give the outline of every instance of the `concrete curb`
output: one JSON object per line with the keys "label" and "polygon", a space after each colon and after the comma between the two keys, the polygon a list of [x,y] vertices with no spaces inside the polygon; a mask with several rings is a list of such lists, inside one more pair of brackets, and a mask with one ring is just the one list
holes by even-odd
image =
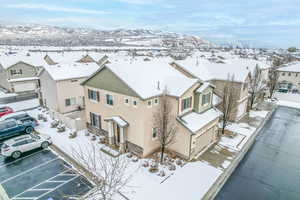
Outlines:
{"label": "concrete curb", "polygon": [[265,125],[268,120],[272,117],[277,108],[277,106],[276,106],[268,113],[266,117],[257,128],[255,131],[246,143],[240,152],[234,159],[231,163],[225,170],[217,179],[213,185],[207,192],[202,199],[203,200],[213,200],[217,195],[231,175],[237,167],[244,157],[249,150],[255,142],[255,140],[258,135]]}
{"label": "concrete curb", "polygon": [[0,185],[0,200],[10,200],[8,196],[3,188],[1,184]]}

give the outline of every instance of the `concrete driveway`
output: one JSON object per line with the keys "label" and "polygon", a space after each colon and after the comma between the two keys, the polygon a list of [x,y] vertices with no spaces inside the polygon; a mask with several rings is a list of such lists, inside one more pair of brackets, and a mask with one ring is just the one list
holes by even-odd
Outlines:
{"label": "concrete driveway", "polygon": [[68,199],[73,196],[82,195],[88,192],[93,187],[86,178],[77,173],[71,166],[49,150],[37,150],[24,154],[22,158],[15,160],[8,158],[0,157],[0,183],[10,199],[15,200],[19,199],[26,200],[63,200]]}

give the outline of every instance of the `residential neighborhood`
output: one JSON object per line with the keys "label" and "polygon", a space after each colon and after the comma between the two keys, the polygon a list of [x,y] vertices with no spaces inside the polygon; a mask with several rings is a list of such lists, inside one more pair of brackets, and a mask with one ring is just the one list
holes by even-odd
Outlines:
{"label": "residential neighborhood", "polygon": [[[215,8],[217,4],[207,3],[207,9],[199,8],[200,2],[189,1],[190,5],[183,5],[166,0],[153,2],[139,1],[117,1],[103,3],[103,10],[99,10],[99,2],[76,2],[72,5],[66,1],[38,3],[3,2],[3,11],[26,13],[30,23],[17,25],[0,14],[0,200],[167,200],[199,200],[264,200],[283,199],[300,200],[299,162],[300,94],[300,50],[297,46],[297,40],[291,43],[283,38],[282,34],[273,30],[268,41],[265,37],[265,30],[256,27],[257,22],[249,23],[258,33],[242,33],[241,29],[245,27],[244,21],[213,12],[214,16],[209,17],[209,10]],[[240,14],[231,4],[246,10],[246,5],[227,2],[224,7],[248,20],[248,11]],[[281,2],[272,2],[273,10],[282,8]],[[201,11],[199,15],[194,11],[187,17],[185,12],[196,8]],[[180,18],[172,13],[180,8],[184,14]],[[137,17],[132,14],[145,12],[150,14]],[[130,18],[119,17],[130,10]],[[252,2],[253,10],[258,12],[257,3]],[[171,15],[175,24],[165,22]],[[277,24],[265,22],[270,29]],[[192,26],[191,22],[197,19],[201,20]],[[106,12],[107,7],[118,10]],[[39,20],[32,11],[39,12]],[[214,24],[206,25],[203,20],[212,23],[216,20]],[[113,28],[120,25],[131,28]],[[54,18],[44,18],[52,13]],[[159,22],[163,22],[165,28],[160,27]],[[230,30],[231,35],[226,36],[225,32]],[[283,7],[287,12],[294,9]],[[213,25],[219,29],[211,29]]]}

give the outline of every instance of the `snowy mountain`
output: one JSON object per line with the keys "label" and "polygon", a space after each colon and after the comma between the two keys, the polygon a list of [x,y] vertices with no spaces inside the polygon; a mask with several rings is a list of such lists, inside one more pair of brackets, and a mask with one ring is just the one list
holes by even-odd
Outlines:
{"label": "snowy mountain", "polygon": [[195,36],[172,33],[142,29],[135,29],[131,30],[125,29],[109,30],[101,30],[82,28],[70,28],[42,25],[0,25],[0,45],[7,45],[46,46],[88,46],[92,45],[97,46],[148,46],[171,47],[189,47],[194,48],[203,45],[210,45],[210,43]]}

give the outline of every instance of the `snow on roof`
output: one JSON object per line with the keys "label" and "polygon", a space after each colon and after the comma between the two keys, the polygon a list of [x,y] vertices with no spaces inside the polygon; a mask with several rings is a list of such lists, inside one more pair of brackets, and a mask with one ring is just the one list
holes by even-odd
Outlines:
{"label": "snow on roof", "polygon": [[179,97],[188,89],[198,81],[197,79],[192,79],[185,76],[181,73],[175,69],[169,66],[170,59],[166,58],[160,58],[158,59],[154,59],[150,61],[144,61],[141,59],[130,60],[126,61],[125,60],[117,61],[106,64],[106,66],[111,70],[130,87],[139,94],[141,98],[147,98],[159,95],[161,95],[166,86],[170,95]]}
{"label": "snow on roof", "polygon": [[222,102],[222,98],[215,94],[213,94],[212,104],[215,106],[216,106]]}
{"label": "snow on roof", "polygon": [[279,71],[294,72],[300,72],[300,62],[294,62],[292,63],[291,63],[287,65],[285,65],[278,69]]}
{"label": "snow on roof", "polygon": [[48,72],[53,79],[54,80],[58,81],[59,80],[64,80],[76,78],[84,78],[89,76],[99,69],[100,68],[98,64],[94,63],[85,63],[71,62],[67,64],[46,65],[45,65],[44,69]]}
{"label": "snow on roof", "polygon": [[23,62],[36,67],[44,66],[46,63],[43,58],[44,57],[33,55],[29,55],[18,53],[19,54],[7,55],[1,55],[0,58],[0,64],[4,67],[2,68],[6,69],[15,64],[19,62]]}
{"label": "snow on roof", "polygon": [[8,82],[15,82],[26,81],[37,80],[40,78],[38,77],[28,77],[24,78],[19,78],[13,79],[9,79]]}
{"label": "snow on roof", "polygon": [[99,61],[103,56],[103,54],[92,52],[84,53],[86,52],[79,51],[77,52],[56,52],[40,53],[35,53],[37,54],[43,58],[47,55],[48,56],[53,60],[53,62],[60,64],[65,64],[67,63],[79,61],[82,58],[88,55],[93,59],[96,61]]}
{"label": "snow on roof", "polygon": [[214,108],[212,108],[202,113],[192,112],[182,117],[181,117],[180,121],[191,131],[194,133],[196,132],[212,121],[221,116],[221,112],[218,110]]}
{"label": "snow on roof", "polygon": [[129,124],[124,120],[120,117],[118,116],[114,116],[112,117],[104,119],[107,121],[113,120],[112,121],[116,122],[119,126],[124,127],[128,126]]}
{"label": "snow on roof", "polygon": [[195,91],[201,93],[210,86],[210,83],[209,82],[205,82],[200,86],[202,87],[200,87]]}
{"label": "snow on roof", "polygon": [[209,60],[192,57],[185,60],[179,61],[174,62],[189,72],[193,75],[199,78],[204,81],[213,80],[211,79],[227,80],[228,74],[234,74],[235,78],[235,81],[243,82],[246,78],[249,72],[252,71],[257,64],[261,69],[265,69],[270,66],[265,63],[252,59],[248,59],[232,58],[223,60],[224,64],[220,63],[210,62]]}

